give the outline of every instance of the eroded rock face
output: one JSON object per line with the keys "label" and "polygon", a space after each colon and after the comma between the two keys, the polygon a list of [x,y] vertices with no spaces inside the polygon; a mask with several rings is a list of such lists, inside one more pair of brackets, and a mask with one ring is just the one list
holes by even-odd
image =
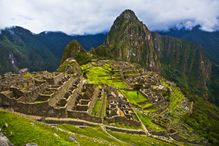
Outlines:
{"label": "eroded rock face", "polygon": [[111,28],[107,38],[104,44],[98,48],[95,52],[96,53],[101,56],[106,56],[114,58],[132,62],[138,63],[142,65],[148,70],[159,71],[160,67],[159,61],[155,50],[154,47],[151,34],[147,27],[137,18],[133,11],[129,10],[125,10],[115,21],[112,27]]}

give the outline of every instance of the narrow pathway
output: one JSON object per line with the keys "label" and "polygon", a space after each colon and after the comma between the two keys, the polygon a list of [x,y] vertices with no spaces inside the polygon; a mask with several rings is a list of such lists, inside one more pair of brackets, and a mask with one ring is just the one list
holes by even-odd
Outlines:
{"label": "narrow pathway", "polygon": [[132,108],[132,109],[140,122],[141,122],[141,125],[143,129],[147,135],[151,135],[148,131],[144,124],[139,117],[135,110],[135,109]]}
{"label": "narrow pathway", "polygon": [[101,127],[102,131],[106,133],[108,136],[117,141],[121,143],[123,143],[129,145],[131,145],[129,143],[122,141],[119,139],[113,136],[109,133],[108,132],[105,127],[105,125],[101,124],[98,125]]}

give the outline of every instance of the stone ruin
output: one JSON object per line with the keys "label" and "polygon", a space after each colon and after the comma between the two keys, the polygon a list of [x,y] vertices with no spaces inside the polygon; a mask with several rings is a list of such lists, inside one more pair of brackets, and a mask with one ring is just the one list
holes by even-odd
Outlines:
{"label": "stone ruin", "polygon": [[107,101],[106,116],[107,114],[106,120],[110,123],[115,122],[131,126],[135,126],[136,127],[140,126],[140,122],[138,121],[136,116],[132,108],[131,109],[131,105],[122,94],[119,94],[116,90],[112,88],[107,88],[109,89],[105,89],[107,94]]}
{"label": "stone ruin", "polygon": [[[73,94],[69,90],[70,88],[75,86],[75,84],[79,85],[81,81],[81,77],[78,77],[63,73],[58,73],[40,72],[31,75],[31,77],[26,78],[24,74],[13,74],[9,76],[7,75],[3,77],[0,86],[1,90],[0,95],[0,106],[6,108],[19,112],[27,114],[43,116],[49,116],[66,117],[67,109],[69,101],[70,96],[69,97],[63,96],[67,93]],[[6,82],[8,84],[5,86]]]}
{"label": "stone ruin", "polygon": [[92,84],[88,84],[86,80],[81,76],[58,72],[51,73],[47,72],[36,72],[38,73],[33,73],[27,76],[27,74],[6,74],[1,76],[0,89],[0,107],[6,108],[14,111],[26,114],[47,117],[60,117],[65,118],[70,117],[88,120],[95,122],[103,122],[100,118],[92,116],[90,114],[95,104],[97,98],[100,98],[100,94],[101,90],[97,85]]}

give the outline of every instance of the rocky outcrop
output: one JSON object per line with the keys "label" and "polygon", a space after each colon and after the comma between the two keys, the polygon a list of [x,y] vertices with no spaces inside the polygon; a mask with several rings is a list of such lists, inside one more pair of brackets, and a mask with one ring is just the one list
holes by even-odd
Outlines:
{"label": "rocky outcrop", "polygon": [[73,40],[65,47],[61,61],[61,64],[65,62],[63,61],[66,61],[66,59],[71,58],[75,59],[79,64],[83,64],[89,62],[91,59],[91,57],[84,49],[80,44],[78,41],[74,40]]}

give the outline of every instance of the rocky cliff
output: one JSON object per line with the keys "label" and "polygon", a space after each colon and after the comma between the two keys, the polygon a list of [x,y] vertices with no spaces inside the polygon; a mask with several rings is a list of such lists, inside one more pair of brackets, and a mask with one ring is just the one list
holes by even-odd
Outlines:
{"label": "rocky cliff", "polygon": [[164,76],[168,78],[175,81],[176,82],[185,88],[189,90],[207,97],[206,93],[207,89],[207,84],[210,79],[211,73],[211,68],[212,64],[208,58],[207,58],[203,52],[202,48],[199,47],[199,46],[189,42],[171,37],[167,36],[161,36],[155,33],[153,35],[153,40],[156,51],[157,50],[161,65],[161,69]]}

